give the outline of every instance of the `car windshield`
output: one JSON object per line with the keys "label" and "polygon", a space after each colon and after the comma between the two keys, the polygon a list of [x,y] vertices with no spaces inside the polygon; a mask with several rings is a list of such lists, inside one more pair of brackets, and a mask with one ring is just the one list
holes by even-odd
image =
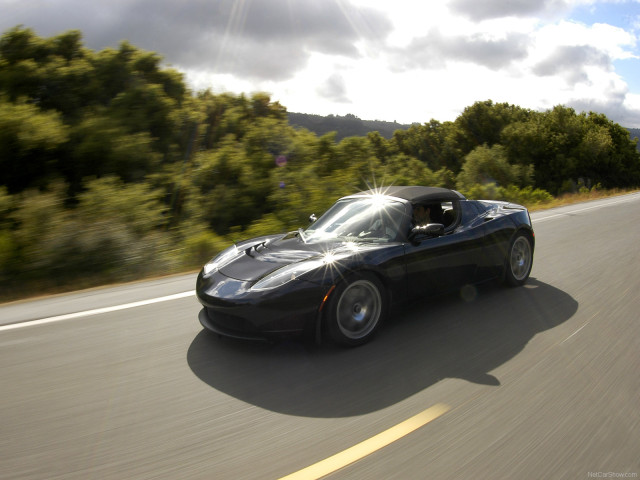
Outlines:
{"label": "car windshield", "polygon": [[405,207],[403,203],[383,196],[371,196],[341,199],[303,232],[301,237],[307,242],[314,242],[334,240],[349,241],[388,242],[397,240],[399,228],[405,216]]}

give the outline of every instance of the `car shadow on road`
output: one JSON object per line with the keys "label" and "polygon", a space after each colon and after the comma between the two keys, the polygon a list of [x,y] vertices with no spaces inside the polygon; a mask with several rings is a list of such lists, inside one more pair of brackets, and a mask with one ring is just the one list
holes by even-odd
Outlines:
{"label": "car shadow on road", "polygon": [[531,278],[525,287],[511,288],[492,285],[468,287],[461,294],[442,297],[395,311],[374,340],[362,347],[347,349],[327,345],[317,346],[299,341],[282,342],[276,344],[244,342],[221,338],[203,329],[195,338],[187,353],[188,364],[197,377],[210,386],[242,401],[273,411],[290,415],[333,418],[359,415],[385,408],[433,385],[443,378],[459,378],[477,383],[499,386],[501,382],[489,372],[516,356],[536,334],[555,327],[571,318],[577,310],[578,304],[570,295],[550,285]]}

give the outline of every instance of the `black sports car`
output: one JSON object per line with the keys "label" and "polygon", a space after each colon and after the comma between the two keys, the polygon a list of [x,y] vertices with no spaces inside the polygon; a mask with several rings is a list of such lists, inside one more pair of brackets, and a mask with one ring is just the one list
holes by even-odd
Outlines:
{"label": "black sports car", "polygon": [[222,252],[204,266],[197,279],[196,294],[203,307],[198,317],[203,326],[221,335],[249,339],[265,338],[307,333],[319,339],[324,332],[340,344],[357,345],[368,341],[380,326],[391,304],[452,290],[493,278],[502,278],[509,285],[516,286],[524,283],[531,272],[534,248],[534,234],[529,214],[524,206],[505,202],[468,200],[458,192],[449,189],[419,186],[391,186],[380,191],[372,190],[341,198],[319,218],[312,215],[309,226],[296,232],[259,237],[236,244]]}

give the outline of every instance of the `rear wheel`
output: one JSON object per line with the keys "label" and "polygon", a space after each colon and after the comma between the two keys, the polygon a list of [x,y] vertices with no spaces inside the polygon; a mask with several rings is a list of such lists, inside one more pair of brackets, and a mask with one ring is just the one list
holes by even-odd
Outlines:
{"label": "rear wheel", "polygon": [[524,284],[528,278],[532,267],[533,252],[530,239],[525,233],[519,233],[514,238],[511,243],[506,261],[506,269],[505,280],[508,285],[517,286]]}
{"label": "rear wheel", "polygon": [[337,287],[331,298],[328,312],[328,330],[333,340],[341,345],[355,346],[365,343],[371,339],[382,322],[386,309],[386,304],[381,283],[373,274],[363,273],[348,278]]}

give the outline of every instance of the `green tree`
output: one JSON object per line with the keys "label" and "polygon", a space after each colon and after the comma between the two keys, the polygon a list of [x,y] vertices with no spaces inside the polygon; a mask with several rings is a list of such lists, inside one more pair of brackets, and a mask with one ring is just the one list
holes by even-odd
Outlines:
{"label": "green tree", "polygon": [[640,154],[637,150],[635,141],[631,140],[630,134],[628,130],[609,120],[605,115],[591,112],[585,117],[586,133],[579,148],[585,160],[585,169],[589,177],[593,178],[593,185],[599,183],[606,187],[627,187],[640,185]]}
{"label": "green tree", "polygon": [[517,186],[524,186],[532,184],[533,166],[527,167],[523,167],[519,165],[511,165],[508,160],[506,149],[500,145],[495,145],[491,147],[484,145],[475,149],[467,155],[461,171],[457,177],[457,187],[462,190],[466,190],[475,184],[486,184],[493,183],[500,186],[516,185]]}
{"label": "green tree", "polygon": [[13,273],[14,274],[17,266],[14,262],[17,255],[15,242],[13,238],[12,223],[10,216],[13,206],[13,200],[12,196],[8,194],[6,187],[0,187],[0,284],[7,282]]}
{"label": "green tree", "polygon": [[72,30],[48,39],[37,37],[32,30],[17,27],[4,34],[0,40],[0,90],[4,91],[11,101],[16,101],[22,97],[28,98],[30,102],[45,110],[56,110],[67,120],[73,119],[85,105],[92,101],[94,94],[92,78],[92,66],[90,60],[90,52],[82,46],[80,31]]}
{"label": "green tree", "polygon": [[441,123],[432,119],[429,123],[422,125],[413,125],[407,130],[398,130],[394,133],[392,141],[397,151],[409,156],[414,157],[423,162],[432,170],[438,170],[444,167],[456,172],[460,169],[462,155],[455,142],[456,125],[451,122]]}
{"label": "green tree", "polygon": [[116,175],[121,179],[128,182],[143,180],[146,175],[157,170],[160,163],[161,154],[154,150],[153,141],[147,132],[131,133],[119,122],[107,115],[91,115],[82,122],[72,128],[68,145],[68,156],[59,168],[71,186],[71,190],[74,194],[83,190],[83,182],[85,178],[93,176],[101,177],[111,175]]}
{"label": "green tree", "polygon": [[463,156],[469,153],[477,147],[485,144],[490,147],[500,142],[501,134],[504,128],[514,122],[526,120],[531,113],[519,107],[505,103],[494,104],[491,100],[482,102],[476,102],[472,106],[465,108],[462,114],[456,118],[455,123],[456,128],[455,141]]}
{"label": "green tree", "polygon": [[[425,185],[436,186],[435,176],[432,170],[427,167],[424,163],[415,158],[407,156],[403,154],[399,154],[392,157],[383,165],[379,168],[380,172],[377,176],[382,182],[382,187],[392,185]],[[384,192],[384,187],[380,189]]]}
{"label": "green tree", "polygon": [[55,164],[62,144],[67,140],[68,130],[61,121],[60,115],[52,111],[44,112],[36,107],[21,100],[16,103],[9,103],[0,94],[0,163],[1,181],[11,193],[19,192],[28,187],[35,186],[41,186],[55,176]]}
{"label": "green tree", "polygon": [[[32,124],[37,122],[43,125],[41,136],[50,135],[57,122],[67,139],[56,143],[55,162],[51,161],[50,144],[46,152],[29,155],[29,167],[21,172],[32,181],[16,178],[16,172],[11,171],[6,175],[12,192],[61,176],[68,181],[72,195],[82,190],[82,177],[116,173],[126,181],[139,181],[146,175],[156,170],[158,161],[171,162],[183,160],[186,152],[193,147],[195,127],[200,119],[180,73],[161,67],[161,56],[138,49],[126,42],[121,43],[119,49],[106,49],[96,53],[84,48],[80,31],[70,31],[48,39],[38,37],[29,29],[17,27],[5,33],[0,40],[0,92],[2,104],[16,105],[16,117],[4,106],[0,121],[13,122],[13,129],[8,129],[0,149],[10,150],[10,156],[5,155],[1,169],[9,168],[8,162],[22,161],[25,154],[25,144],[7,140],[15,131],[17,122],[25,123],[25,114],[33,117]],[[22,131],[30,127],[22,125]]]}

